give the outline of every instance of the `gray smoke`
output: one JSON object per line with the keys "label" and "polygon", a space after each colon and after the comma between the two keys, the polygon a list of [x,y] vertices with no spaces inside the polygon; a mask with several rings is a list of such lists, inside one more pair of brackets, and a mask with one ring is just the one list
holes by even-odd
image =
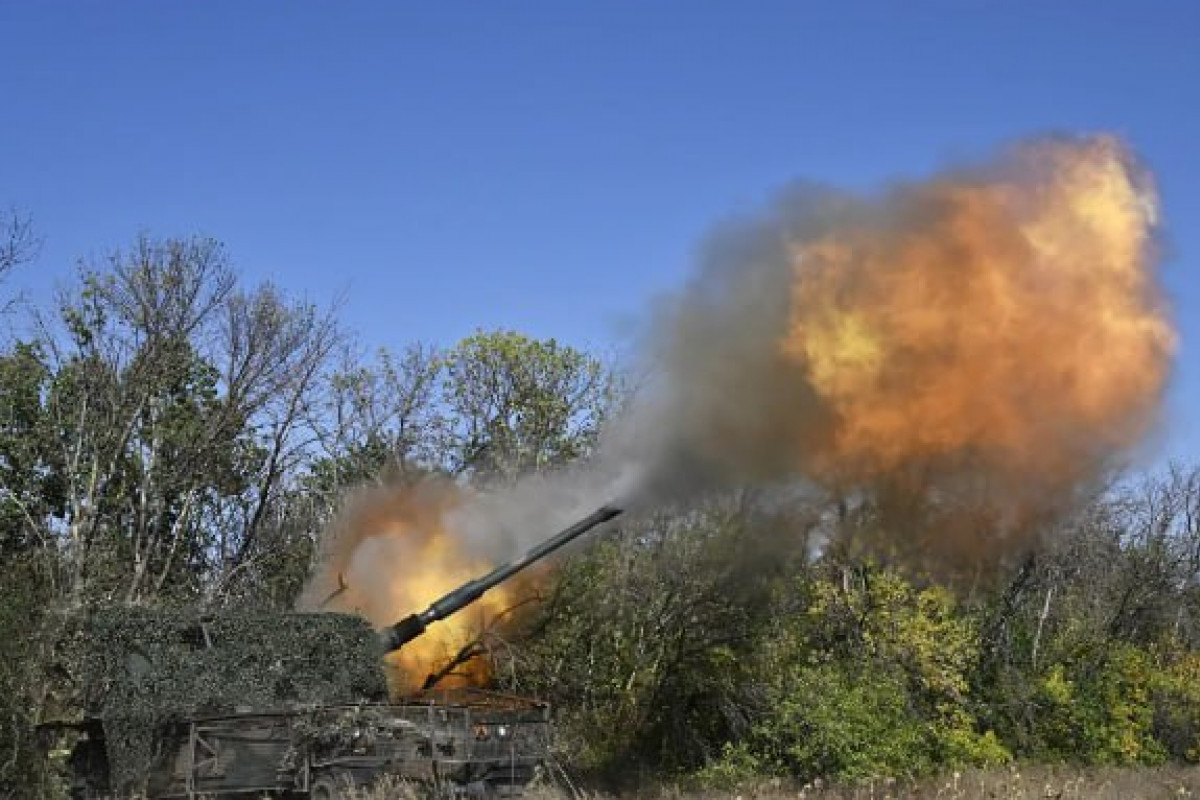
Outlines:
{"label": "gray smoke", "polygon": [[641,361],[631,368],[650,377],[603,432],[590,459],[552,473],[531,475],[507,487],[484,492],[450,515],[449,524],[473,550],[496,560],[507,560],[606,503],[632,511],[684,504],[707,493],[740,484],[777,482],[792,473],[791,448],[801,435],[787,427],[796,416],[811,428],[821,408],[796,366],[783,359],[778,344],[788,325],[791,269],[785,232],[793,233],[831,213],[832,194],[807,188],[795,190],[770,220],[730,226],[711,237],[698,270],[684,290],[655,302],[641,336]]}

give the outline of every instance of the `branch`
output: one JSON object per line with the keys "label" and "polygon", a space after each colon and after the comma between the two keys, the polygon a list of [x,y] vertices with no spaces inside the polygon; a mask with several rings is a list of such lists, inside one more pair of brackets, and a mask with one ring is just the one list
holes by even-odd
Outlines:
{"label": "branch", "polygon": [[524,606],[539,600],[539,596],[534,595],[518,602],[495,615],[476,638],[464,645],[453,658],[440,668],[427,676],[421,690],[428,690],[434,688],[439,682],[452,674],[459,667],[477,657],[489,654],[491,649],[486,642],[489,638],[493,638],[492,630],[503,620]]}

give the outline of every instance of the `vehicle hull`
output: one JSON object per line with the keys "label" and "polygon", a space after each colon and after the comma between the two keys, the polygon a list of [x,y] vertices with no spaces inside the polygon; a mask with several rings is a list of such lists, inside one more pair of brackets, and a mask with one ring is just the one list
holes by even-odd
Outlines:
{"label": "vehicle hull", "polygon": [[[309,709],[247,710],[229,713],[198,715],[173,722],[157,733],[154,760],[146,777],[145,795],[150,799],[255,796],[262,793],[288,793],[304,796],[321,782],[367,786],[383,777],[507,795],[519,794],[546,758],[549,733],[549,709],[542,703],[474,690],[416,697],[410,702],[329,706]],[[103,721],[89,721],[90,737],[80,744],[87,752],[74,760],[77,798],[110,797],[106,767],[97,756],[103,735]]]}

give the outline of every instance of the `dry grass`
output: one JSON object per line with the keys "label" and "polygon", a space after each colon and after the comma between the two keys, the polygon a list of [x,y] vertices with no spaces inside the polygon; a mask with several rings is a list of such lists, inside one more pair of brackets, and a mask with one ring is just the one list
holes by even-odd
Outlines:
{"label": "dry grass", "polygon": [[[666,788],[614,800],[895,800],[922,798],[942,800],[1165,800],[1169,798],[1200,798],[1200,768],[1168,767],[1153,769],[1081,769],[1065,767],[1031,767],[981,772],[970,771],[916,782],[909,782],[886,779],[853,786],[829,787],[819,785],[791,786],[778,782],[770,782],[733,792],[689,791]],[[609,800],[605,796],[586,792],[566,793],[551,787],[530,787],[524,800]]]}
{"label": "dry grass", "polygon": [[[776,780],[730,792],[691,791],[668,787],[615,796],[584,790],[568,791],[548,784],[528,787],[523,800],[906,800],[910,799],[945,800],[1162,800],[1182,798],[1200,798],[1200,767],[1168,767],[1153,769],[1082,769],[1066,767],[1031,767],[981,772],[970,771],[914,782],[885,779],[853,786],[789,785]],[[400,781],[368,791],[362,790],[352,793],[353,800],[421,800],[428,795],[412,785]]]}

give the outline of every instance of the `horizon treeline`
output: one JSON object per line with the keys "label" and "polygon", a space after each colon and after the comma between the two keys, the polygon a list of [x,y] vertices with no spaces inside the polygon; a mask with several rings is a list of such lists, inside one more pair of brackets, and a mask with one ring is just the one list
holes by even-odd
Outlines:
{"label": "horizon treeline", "polygon": [[[841,494],[816,487],[743,487],[635,518],[573,554],[458,655],[488,659],[494,688],[542,697],[556,708],[556,767],[594,781],[686,780],[717,788],[765,778],[852,780],[1026,761],[1129,765],[1200,761],[1200,467],[1173,465],[1151,473],[1114,470],[1102,486],[1089,486],[1019,541],[1032,542],[998,561],[948,569],[935,553],[912,549],[868,493]],[[244,286],[224,248],[213,239],[140,237],[102,260],[83,265],[51,307],[22,307],[10,294],[0,361],[0,797],[54,797],[62,784],[35,728],[45,694],[41,667],[51,655],[37,633],[50,609],[94,603],[290,609],[311,569],[318,538],[351,490],[365,483],[411,484],[438,475],[468,486],[495,486],[587,457],[602,427],[627,402],[629,390],[618,365],[572,347],[510,331],[481,331],[451,346],[410,342],[367,354],[334,310],[298,300],[276,285]],[[37,250],[30,225],[16,217],[1,219],[0,277],[21,269]],[[980,514],[971,535],[1005,536],[1002,523]],[[920,527],[922,509],[914,507],[905,527]]]}

